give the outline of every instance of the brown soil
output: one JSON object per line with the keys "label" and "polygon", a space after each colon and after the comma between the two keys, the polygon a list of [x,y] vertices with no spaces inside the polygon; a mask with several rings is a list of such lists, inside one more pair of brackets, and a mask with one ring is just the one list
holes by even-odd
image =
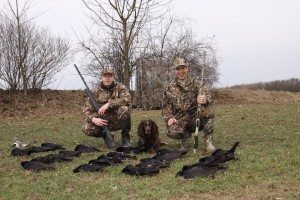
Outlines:
{"label": "brown soil", "polygon": [[231,104],[244,103],[242,104],[252,103],[256,103],[260,104],[265,103],[281,103],[296,102],[300,102],[300,94],[299,92],[295,93],[284,91],[275,91],[257,90],[253,90],[231,89],[220,89],[218,90],[212,90],[212,96],[216,103],[217,104],[223,104],[227,103]]}
{"label": "brown soil", "polygon": [[[16,94],[10,94],[6,91],[0,89],[0,110],[1,118],[21,118],[36,117],[59,114],[59,116],[63,116],[63,114],[80,115],[84,103],[86,98],[86,93],[82,90],[51,90],[31,91],[26,98],[22,93]],[[212,96],[216,104],[239,104],[256,103],[260,104],[265,103],[277,103],[300,102],[300,93],[295,93],[280,91],[249,90],[223,89],[219,89],[217,90],[212,90]]]}
{"label": "brown soil", "polygon": [[47,115],[52,115],[63,116],[63,114],[74,115],[80,115],[83,106],[86,98],[85,92],[80,90],[75,91],[59,90],[52,90],[30,91],[28,96],[24,97],[23,93],[14,94],[10,94],[6,91],[0,90],[0,111],[1,117],[8,118],[14,118],[43,117]]}

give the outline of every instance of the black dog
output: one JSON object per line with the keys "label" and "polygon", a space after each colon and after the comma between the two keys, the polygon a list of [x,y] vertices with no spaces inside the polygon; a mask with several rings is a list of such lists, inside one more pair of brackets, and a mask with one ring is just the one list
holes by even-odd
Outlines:
{"label": "black dog", "polygon": [[142,120],[139,125],[138,127],[137,134],[139,138],[138,141],[138,146],[141,147],[145,148],[146,151],[150,153],[152,153],[157,152],[162,144],[160,139],[159,136],[158,126],[157,125],[153,120],[149,119],[147,120]]}

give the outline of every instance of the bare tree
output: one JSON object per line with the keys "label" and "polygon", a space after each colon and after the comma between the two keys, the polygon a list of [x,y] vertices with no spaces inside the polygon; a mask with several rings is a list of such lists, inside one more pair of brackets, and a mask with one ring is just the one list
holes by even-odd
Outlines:
{"label": "bare tree", "polygon": [[24,95],[27,95],[28,89],[40,89],[48,85],[55,74],[60,71],[68,63],[70,46],[68,40],[58,37],[52,36],[47,29],[37,28],[33,22],[33,18],[29,19],[27,16],[32,1],[29,0],[24,2],[23,6],[20,8],[18,0],[16,0],[14,4],[9,0],[7,0],[7,6],[6,10],[3,10],[0,19],[0,47],[1,51],[0,58],[0,77],[5,83],[7,88],[11,90],[23,89]]}
{"label": "bare tree", "polygon": [[205,75],[204,77],[206,85],[211,86],[218,80],[218,64],[216,56],[216,50],[213,38],[205,38],[200,40],[196,38],[189,24],[189,19],[177,19],[173,17],[173,18],[162,20],[153,32],[149,30],[148,39],[142,41],[147,41],[147,49],[139,61],[136,72],[136,90],[134,102],[135,106],[143,106],[143,108],[156,108],[160,106],[162,99],[162,91],[173,78],[174,73],[172,68],[173,62],[176,57],[180,57],[185,59],[189,63],[190,73],[194,75],[196,78],[200,78],[202,62],[202,55],[204,50],[208,52],[207,61],[205,67]]}
{"label": "bare tree", "polygon": [[[130,87],[129,83],[132,75],[135,69],[137,55],[135,49],[138,48],[139,38],[140,33],[144,26],[150,22],[160,17],[164,12],[165,6],[172,0],[94,0],[81,0],[90,13],[90,18],[93,22],[101,31],[97,32],[97,37],[89,31],[90,37],[88,41],[81,41],[80,43],[87,54],[95,58],[92,60],[97,62],[99,72],[99,66],[110,65],[114,67],[119,67],[118,71],[123,74],[118,78],[128,87]],[[110,47],[114,47],[114,52],[109,51],[109,54],[110,60],[104,50]],[[113,41],[113,43],[107,43],[104,41]]]}
{"label": "bare tree", "polygon": [[14,54],[15,49],[10,47],[9,42],[11,38],[5,38],[5,36],[9,36],[13,32],[12,27],[8,24],[2,24],[1,22],[0,27],[0,79],[4,81],[0,85],[4,88],[11,88],[12,90],[16,90],[19,84],[19,81],[17,63],[10,55]]}
{"label": "bare tree", "polygon": [[[162,91],[173,77],[172,66],[173,60],[178,56],[183,58],[189,62],[190,66],[190,73],[199,77],[201,73],[201,64],[202,54],[205,49],[208,55],[205,70],[205,82],[209,87],[218,80],[218,61],[216,57],[216,50],[213,37],[209,38],[199,39],[194,35],[188,19],[177,19],[173,17],[165,19],[165,15],[155,15],[155,20],[150,15],[157,8],[163,9],[164,3],[171,3],[167,1],[152,0],[148,1],[138,0],[124,0],[120,1],[114,0],[82,0],[90,14],[90,18],[97,27],[97,31],[93,32],[91,28],[85,28],[89,34],[88,40],[79,39],[81,48],[85,53],[86,58],[91,61],[88,64],[87,70],[90,75],[98,76],[99,69],[108,65],[114,67],[117,73],[117,79],[126,84],[129,88],[129,78],[135,75],[136,79],[136,83],[135,87],[136,91],[135,96],[140,106],[145,101],[158,104],[161,97]],[[148,105],[148,107],[157,107],[160,105]]]}

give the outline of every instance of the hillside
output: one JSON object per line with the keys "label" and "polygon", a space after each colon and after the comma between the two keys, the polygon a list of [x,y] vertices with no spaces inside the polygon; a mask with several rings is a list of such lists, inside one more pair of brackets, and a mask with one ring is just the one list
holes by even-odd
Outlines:
{"label": "hillside", "polygon": [[[60,117],[67,115],[80,115],[84,103],[86,98],[85,92],[81,90],[44,90],[37,92],[32,92],[26,97],[20,94],[9,95],[7,91],[0,90],[0,109],[1,118],[21,118],[36,117],[46,115],[56,115]],[[217,90],[212,90],[212,94],[215,104],[241,104],[256,103],[260,104],[267,103],[277,103],[300,102],[300,93],[295,93],[280,91],[250,90],[228,89],[219,89]]]}

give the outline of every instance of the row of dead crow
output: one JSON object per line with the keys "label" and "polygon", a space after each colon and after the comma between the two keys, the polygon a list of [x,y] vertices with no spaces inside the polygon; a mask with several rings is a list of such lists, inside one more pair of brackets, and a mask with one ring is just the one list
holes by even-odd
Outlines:
{"label": "row of dead crow", "polygon": [[[45,152],[59,150],[59,153],[55,154],[49,154],[45,156],[40,156],[27,161],[21,162],[22,167],[26,170],[30,170],[37,171],[42,170],[55,169],[53,163],[58,162],[67,162],[72,161],[74,157],[78,157],[83,153],[89,153],[100,152],[102,151],[96,148],[84,145],[77,145],[74,150],[66,150],[62,145],[51,143],[42,143],[41,146],[34,146],[24,149],[20,149],[16,148],[12,150],[11,155],[14,156],[23,156],[30,155],[33,153]],[[227,169],[228,166],[225,162],[237,159],[235,151],[240,142],[236,142],[230,150],[217,149],[209,156],[200,158],[196,163],[189,165],[184,165],[181,170],[176,173],[176,176],[181,176],[187,179],[189,178],[202,177],[209,177],[214,175],[216,171]],[[140,159],[138,164],[134,165],[127,165],[123,168],[122,172],[130,175],[137,176],[154,175],[159,173],[161,168],[168,168],[173,160],[182,158],[189,151],[185,150],[181,150],[161,149],[152,157]],[[74,173],[83,172],[103,172],[105,167],[110,166],[116,166],[122,164],[124,160],[137,160],[136,156],[131,154],[140,154],[146,152],[141,147],[130,147],[126,148],[122,147],[118,147],[115,151],[100,155],[96,159],[92,159],[87,163],[82,164],[73,170]]]}

